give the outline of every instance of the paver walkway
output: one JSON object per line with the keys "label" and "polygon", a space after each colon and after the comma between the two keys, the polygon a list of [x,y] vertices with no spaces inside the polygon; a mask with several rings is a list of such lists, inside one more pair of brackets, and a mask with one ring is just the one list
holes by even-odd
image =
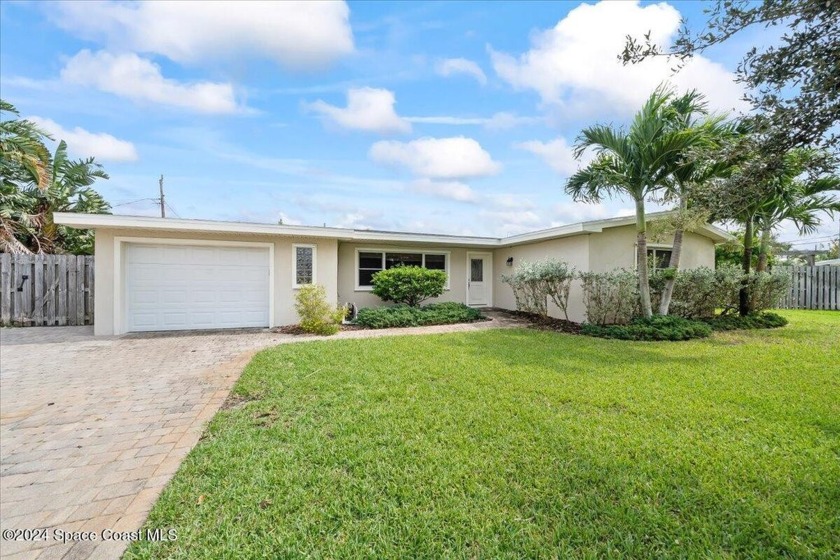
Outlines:
{"label": "paver walkway", "polygon": [[[281,343],[303,342],[314,338],[259,331],[93,337],[91,327],[45,327],[41,328],[0,329],[0,530],[48,528],[66,531],[135,531],[140,528],[158,495],[199,438],[206,422],[215,414],[252,354],[262,348]],[[56,542],[54,530],[48,539],[35,542],[0,540],[0,558],[119,558],[128,543],[121,541],[97,541]],[[518,320],[496,314],[492,322],[407,329],[342,332],[331,339],[468,331],[520,325]]]}

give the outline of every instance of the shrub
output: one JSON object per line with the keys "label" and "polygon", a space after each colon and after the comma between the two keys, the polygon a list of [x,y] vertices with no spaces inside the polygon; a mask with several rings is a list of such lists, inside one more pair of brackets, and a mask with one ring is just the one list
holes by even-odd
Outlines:
{"label": "shrub", "polygon": [[581,333],[595,337],[643,341],[677,341],[708,337],[713,330],[707,323],[671,316],[661,316],[657,315],[647,319],[641,318],[634,319],[627,325],[603,325],[586,324],[582,326]]}
{"label": "shrub", "polygon": [[788,320],[780,315],[773,313],[766,312],[762,313],[756,313],[743,317],[736,315],[719,315],[714,317],[702,319],[715,331],[745,330],[754,329],[760,329],[779,328],[788,324]]}
{"label": "shrub", "polygon": [[790,287],[791,278],[790,273],[779,269],[769,272],[760,272],[751,274],[749,278],[750,290],[752,301],[752,309],[754,313],[758,313],[766,309],[770,309],[778,307],[779,302]]}
{"label": "shrub", "polygon": [[296,295],[295,308],[300,318],[300,326],[303,331],[310,333],[322,335],[332,335],[339,331],[339,326],[346,314],[346,309],[342,307],[334,308],[327,302],[325,287],[315,284],[311,284],[300,287]]}
{"label": "shrub", "polygon": [[575,270],[562,261],[550,259],[532,262],[522,262],[511,275],[501,277],[502,281],[510,285],[514,294],[517,310],[548,316],[547,304],[549,300],[562,311],[568,321],[568,302],[571,283],[575,276]]}
{"label": "shrub", "polygon": [[446,302],[419,307],[412,307],[405,305],[399,305],[391,307],[365,308],[359,311],[355,322],[359,325],[374,329],[449,324],[469,322],[480,320],[482,316],[478,310],[460,303]]}
{"label": "shrub", "polygon": [[[723,267],[717,270],[702,267],[696,269],[682,270],[676,273],[674,288],[669,314],[690,319],[714,316],[716,308],[727,309],[737,305],[742,273],[735,267]],[[672,270],[655,272],[651,276],[651,296],[653,308],[657,310],[667,277],[674,274]]]}
{"label": "shrub", "polygon": [[415,266],[398,266],[373,274],[373,293],[386,302],[402,303],[412,307],[416,307],[427,299],[441,295],[445,288],[447,276],[443,270],[432,270]]}
{"label": "shrub", "polygon": [[612,272],[600,273],[587,272],[580,274],[583,292],[583,300],[586,311],[587,321],[591,324],[597,325],[618,324],[627,324],[638,314],[639,304],[638,278],[635,272],[624,270],[617,270]]}

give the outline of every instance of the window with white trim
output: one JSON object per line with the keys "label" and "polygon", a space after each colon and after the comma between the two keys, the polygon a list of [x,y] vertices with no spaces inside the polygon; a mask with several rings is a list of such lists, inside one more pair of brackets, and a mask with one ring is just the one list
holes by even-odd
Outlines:
{"label": "window with white trim", "polygon": [[[429,269],[442,270],[448,273],[449,257],[448,253],[438,252],[393,251],[359,250],[357,254],[357,268],[356,273],[357,287],[361,289],[373,288],[373,276],[378,272],[398,266],[417,266]],[[447,289],[449,281],[447,277]]]}
{"label": "window with white trim", "polygon": [[293,283],[294,287],[298,287],[316,282],[315,275],[315,261],[316,247],[312,245],[293,245]]}
{"label": "window with white trim", "polygon": [[672,248],[649,248],[647,250],[648,262],[650,267],[655,271],[663,270],[669,268],[672,254]]}

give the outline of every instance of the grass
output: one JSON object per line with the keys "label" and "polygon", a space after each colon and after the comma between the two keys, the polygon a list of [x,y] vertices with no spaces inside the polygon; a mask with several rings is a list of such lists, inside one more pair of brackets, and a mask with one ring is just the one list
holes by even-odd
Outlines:
{"label": "grass", "polygon": [[240,404],[219,413],[153,509],[146,527],[178,529],[177,542],[135,542],[126,558],[758,558],[779,557],[838,558],[840,544],[840,313],[786,310],[790,325],[784,329],[718,333],[701,341],[656,343],[607,340],[531,330],[496,330],[433,336],[315,342],[270,348],[253,358],[234,390]]}

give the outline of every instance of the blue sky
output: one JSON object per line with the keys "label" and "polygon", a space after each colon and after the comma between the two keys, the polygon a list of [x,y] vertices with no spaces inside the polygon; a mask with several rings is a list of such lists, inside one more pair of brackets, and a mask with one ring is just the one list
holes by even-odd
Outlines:
{"label": "blue sky", "polygon": [[[95,155],[112,177],[97,186],[118,213],[156,215],[157,209],[150,199],[156,196],[158,175],[164,174],[168,202],[180,217],[307,224],[484,235],[506,235],[550,226],[629,213],[628,200],[612,200],[600,206],[577,204],[562,192],[565,178],[578,167],[569,150],[582,127],[595,122],[623,123],[657,84],[668,79],[679,89],[695,87],[707,93],[712,106],[719,110],[745,110],[732,70],[749,46],[775,40],[770,31],[754,30],[698,58],[676,76],[662,60],[624,68],[615,59],[626,34],[652,33],[665,44],[675,37],[681,15],[693,26],[703,23],[702,2],[638,3],[467,2],[463,3],[243,3],[21,3],[0,3],[0,89],[3,97],[69,144],[75,156]],[[827,223],[819,235],[834,233],[837,226]]]}

